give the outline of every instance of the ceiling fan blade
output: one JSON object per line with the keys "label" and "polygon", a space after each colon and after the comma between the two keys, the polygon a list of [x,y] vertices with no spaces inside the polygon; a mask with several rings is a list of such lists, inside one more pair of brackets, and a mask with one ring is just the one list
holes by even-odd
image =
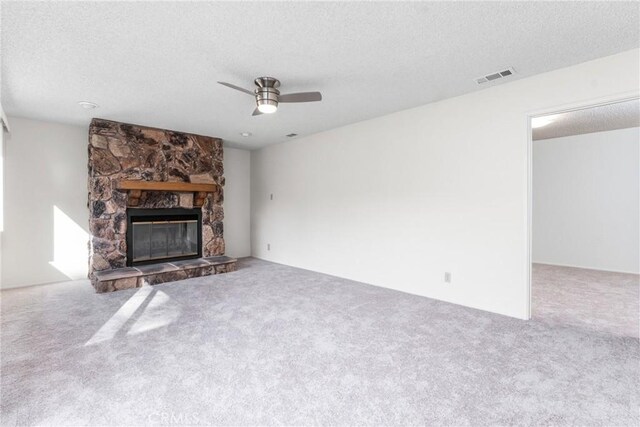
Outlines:
{"label": "ceiling fan blade", "polygon": [[252,96],[255,96],[254,92],[251,91],[237,86],[229,83],[223,82],[218,81],[217,83],[239,91],[243,92]]}
{"label": "ceiling fan blade", "polygon": [[281,95],[278,97],[278,101],[284,103],[309,102],[322,101],[322,96],[320,92],[303,92],[301,93],[294,93]]}
{"label": "ceiling fan blade", "polygon": [[257,108],[253,111],[252,116],[262,115],[263,113],[259,111],[259,109]]}

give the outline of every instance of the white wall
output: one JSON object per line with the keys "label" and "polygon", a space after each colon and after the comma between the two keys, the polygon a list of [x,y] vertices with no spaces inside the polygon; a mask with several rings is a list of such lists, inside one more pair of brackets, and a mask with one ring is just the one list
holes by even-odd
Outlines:
{"label": "white wall", "polygon": [[4,209],[3,205],[4,199],[4,137],[6,129],[9,127],[8,120],[1,105],[0,106],[0,288],[2,283],[2,245],[4,222]]}
{"label": "white wall", "polygon": [[[291,141],[252,152],[252,254],[257,257],[521,318],[528,318],[528,181],[528,113],[556,106],[639,90],[639,50],[635,50],[505,84],[469,94]],[[452,284],[443,283],[444,271],[452,272]]]}
{"label": "white wall", "polygon": [[[2,237],[3,266],[0,283],[2,288],[25,286],[35,284],[86,278],[87,268],[88,213],[87,202],[87,150],[88,128],[64,125],[19,118],[11,118],[11,134],[5,136],[5,228]],[[249,226],[249,155],[248,151],[225,148],[225,238],[229,254],[233,256],[248,256],[250,251]]]}
{"label": "white wall", "polygon": [[5,221],[2,242],[3,264],[1,284],[4,288],[81,278],[85,278],[87,269],[87,228],[88,220],[87,197],[87,128],[49,123],[12,117],[11,121],[11,133],[5,136]]}
{"label": "white wall", "polygon": [[581,267],[603,270],[640,273],[640,150],[640,128],[633,128],[535,141],[533,147],[533,262]]}
{"label": "white wall", "polygon": [[224,199],[224,232],[226,251],[226,255],[237,258],[251,256],[250,223],[250,151],[224,147],[224,172],[225,178]]}
{"label": "white wall", "polygon": [[[4,212],[3,204],[4,200],[4,138],[5,130],[1,119],[0,122],[0,288],[2,284],[2,244],[3,234]],[[0,105],[0,115],[2,110]]]}

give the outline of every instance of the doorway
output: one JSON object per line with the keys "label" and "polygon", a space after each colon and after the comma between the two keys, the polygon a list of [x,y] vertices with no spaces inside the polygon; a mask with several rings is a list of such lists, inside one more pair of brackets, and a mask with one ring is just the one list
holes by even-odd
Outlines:
{"label": "doorway", "polygon": [[575,327],[599,333],[638,338],[639,334],[640,263],[640,103],[638,98],[531,117],[531,233],[531,317],[535,320],[563,327]]}

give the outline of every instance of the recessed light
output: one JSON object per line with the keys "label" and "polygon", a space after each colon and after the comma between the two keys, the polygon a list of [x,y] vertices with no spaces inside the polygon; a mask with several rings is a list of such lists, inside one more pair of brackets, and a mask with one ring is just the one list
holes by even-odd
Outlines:
{"label": "recessed light", "polygon": [[98,105],[94,103],[86,101],[81,101],[77,103],[83,108],[86,109],[94,109],[98,107]]}
{"label": "recessed light", "polygon": [[239,134],[243,137],[249,137],[253,134],[250,132],[242,132]]}

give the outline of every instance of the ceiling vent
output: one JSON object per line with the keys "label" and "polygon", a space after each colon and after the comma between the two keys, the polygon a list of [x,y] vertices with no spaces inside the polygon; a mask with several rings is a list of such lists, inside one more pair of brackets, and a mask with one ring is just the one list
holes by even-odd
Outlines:
{"label": "ceiling vent", "polygon": [[487,82],[496,80],[513,75],[515,72],[513,68],[509,68],[504,70],[489,74],[485,76],[478,78],[474,79],[474,81],[478,84],[482,84]]}

